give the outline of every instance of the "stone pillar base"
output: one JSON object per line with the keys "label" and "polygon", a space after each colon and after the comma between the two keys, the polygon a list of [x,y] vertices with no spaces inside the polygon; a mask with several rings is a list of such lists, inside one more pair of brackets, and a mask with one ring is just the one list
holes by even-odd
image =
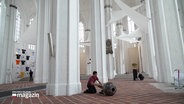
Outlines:
{"label": "stone pillar base", "polygon": [[64,96],[67,95],[68,96],[81,93],[81,83],[79,82],[80,83],[75,83],[65,84],[67,83],[63,84],[47,84],[46,88],[47,90],[46,91],[46,95],[60,96]]}

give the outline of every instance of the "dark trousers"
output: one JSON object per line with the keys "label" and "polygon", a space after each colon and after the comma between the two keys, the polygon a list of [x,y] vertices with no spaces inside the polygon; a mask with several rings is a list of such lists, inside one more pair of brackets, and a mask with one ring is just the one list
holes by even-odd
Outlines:
{"label": "dark trousers", "polygon": [[97,92],[95,86],[93,85],[88,84],[87,87],[89,89],[86,90],[88,94],[89,93],[96,93]]}
{"label": "dark trousers", "polygon": [[30,80],[28,81],[33,81],[33,77],[31,76],[30,75]]}
{"label": "dark trousers", "polygon": [[135,69],[133,69],[133,80],[136,80],[137,78],[137,70]]}

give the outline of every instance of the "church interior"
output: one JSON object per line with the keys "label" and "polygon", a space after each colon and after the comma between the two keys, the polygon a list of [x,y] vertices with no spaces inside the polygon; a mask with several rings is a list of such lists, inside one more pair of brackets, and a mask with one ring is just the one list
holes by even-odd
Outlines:
{"label": "church interior", "polygon": [[[184,101],[184,15],[184,0],[0,0],[0,103],[5,104],[17,104],[21,103],[30,104],[41,104],[45,103],[60,104],[120,104],[159,104],[163,103],[172,104],[182,104]],[[112,82],[117,89],[116,93],[112,96],[108,96],[96,94],[84,94],[83,91],[87,88],[86,84],[90,76],[92,76],[94,71],[97,71],[98,80],[103,83]],[[16,95],[16,98],[12,97],[15,93],[17,94],[21,92],[26,91],[39,94],[39,97],[35,98],[30,96],[26,98]],[[96,91],[101,91],[98,87]],[[143,79],[139,77],[142,75]]]}

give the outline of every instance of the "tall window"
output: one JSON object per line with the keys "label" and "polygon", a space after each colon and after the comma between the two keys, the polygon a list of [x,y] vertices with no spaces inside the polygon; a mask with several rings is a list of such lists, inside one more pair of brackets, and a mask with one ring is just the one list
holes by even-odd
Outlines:
{"label": "tall window", "polygon": [[[84,42],[84,26],[82,22],[79,22],[79,42]],[[82,45],[80,45],[80,47],[85,47]]]}
{"label": "tall window", "polygon": [[127,18],[128,22],[128,32],[130,33],[134,31],[135,31],[135,24],[133,20],[128,16]]}
{"label": "tall window", "polygon": [[20,17],[20,13],[17,9],[16,16],[16,21],[15,34],[15,41],[17,42],[19,40],[20,36],[20,24],[21,20]]}
{"label": "tall window", "polygon": [[29,22],[29,27],[31,25],[34,19],[32,17]]}
{"label": "tall window", "polygon": [[28,49],[33,50],[35,50],[36,46],[31,44],[28,44]]}

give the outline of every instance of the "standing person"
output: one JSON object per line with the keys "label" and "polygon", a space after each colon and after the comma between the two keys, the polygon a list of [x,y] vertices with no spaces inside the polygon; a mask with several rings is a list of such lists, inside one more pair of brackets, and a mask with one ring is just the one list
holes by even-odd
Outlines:
{"label": "standing person", "polygon": [[137,76],[138,72],[137,74],[137,69],[133,69],[133,79],[134,81],[137,80]]}
{"label": "standing person", "polygon": [[[97,76],[97,72],[95,71],[93,71],[93,75],[89,78],[87,85],[87,87],[88,89],[83,92],[86,93],[96,93],[97,92],[95,86],[96,86],[102,89],[102,84],[99,80]],[[99,83],[100,84],[95,83],[97,80]],[[102,91],[99,93],[103,93],[103,89]]]}
{"label": "standing person", "polygon": [[30,77],[30,81],[33,81],[33,71],[31,69],[29,73]]}

